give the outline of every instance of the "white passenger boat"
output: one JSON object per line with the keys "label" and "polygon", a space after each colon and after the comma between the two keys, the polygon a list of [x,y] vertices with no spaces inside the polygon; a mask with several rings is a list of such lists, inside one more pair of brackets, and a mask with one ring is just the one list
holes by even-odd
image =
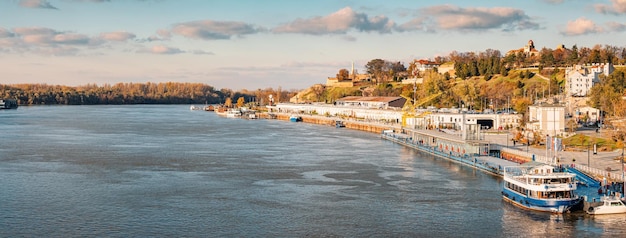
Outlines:
{"label": "white passenger boat", "polygon": [[238,118],[242,116],[242,113],[240,109],[236,108],[230,108],[226,113],[226,117],[229,118]]}
{"label": "white passenger boat", "polygon": [[602,204],[597,206],[592,206],[588,208],[586,212],[589,214],[593,215],[610,214],[615,214],[626,213],[626,206],[622,200],[618,197],[614,196],[606,196],[601,198]]}
{"label": "white passenger boat", "polygon": [[505,167],[504,174],[504,182],[502,191],[503,199],[515,205],[526,209],[546,212],[559,213],[563,213],[568,211],[582,201],[582,197],[578,196],[575,192],[576,188],[576,183],[574,179],[576,175],[572,173],[562,172],[554,172],[554,167],[549,165],[542,165],[537,163],[531,162],[533,165],[510,167]]}

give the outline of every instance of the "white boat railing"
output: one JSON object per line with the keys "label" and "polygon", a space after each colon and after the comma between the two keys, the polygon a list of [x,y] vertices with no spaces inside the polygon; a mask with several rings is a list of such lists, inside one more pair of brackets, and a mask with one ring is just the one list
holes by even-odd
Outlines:
{"label": "white boat railing", "polygon": [[[611,181],[623,181],[621,171],[611,172],[602,169],[594,168],[576,163],[573,163],[571,166],[585,173],[593,175],[600,178],[605,178]],[[545,156],[534,154],[529,152],[512,149],[501,146],[500,150],[504,152],[527,158],[534,158],[534,161],[540,162],[555,166],[559,164],[553,159],[549,158]]]}
{"label": "white boat railing", "polygon": [[605,178],[610,181],[622,181],[622,175],[621,171],[617,171],[614,173],[605,170],[594,168],[587,166],[579,164],[574,163],[574,168],[580,171],[584,172],[588,174],[595,175],[596,177],[600,177]]}

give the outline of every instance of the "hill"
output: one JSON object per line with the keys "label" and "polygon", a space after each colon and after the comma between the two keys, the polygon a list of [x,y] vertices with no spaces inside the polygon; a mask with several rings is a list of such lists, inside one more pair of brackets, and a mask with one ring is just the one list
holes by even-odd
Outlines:
{"label": "hill", "polygon": [[398,96],[403,95],[410,98],[414,97],[414,90],[416,98],[423,98],[434,94],[441,93],[440,97],[423,106],[450,107],[466,107],[476,110],[483,110],[488,108],[496,110],[508,107],[515,108],[514,103],[519,102],[529,103],[536,99],[554,95],[562,90],[564,83],[564,69],[558,69],[542,70],[541,75],[538,68],[509,70],[506,75],[499,74],[487,76],[474,76],[466,79],[456,78],[449,78],[444,75],[432,72],[423,75],[424,80],[414,89],[412,84],[405,84],[395,81],[377,84],[372,82],[352,87],[328,87],[318,84],[299,92],[292,100],[294,103],[297,96],[297,102],[322,102],[331,103],[340,98],[347,96]]}

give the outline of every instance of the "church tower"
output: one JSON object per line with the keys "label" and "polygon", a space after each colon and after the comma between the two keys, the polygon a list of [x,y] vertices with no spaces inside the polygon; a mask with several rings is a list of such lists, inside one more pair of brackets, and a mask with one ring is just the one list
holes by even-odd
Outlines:
{"label": "church tower", "polygon": [[355,78],[355,72],[354,65],[354,61],[352,61],[351,69],[350,74],[350,78],[354,80]]}

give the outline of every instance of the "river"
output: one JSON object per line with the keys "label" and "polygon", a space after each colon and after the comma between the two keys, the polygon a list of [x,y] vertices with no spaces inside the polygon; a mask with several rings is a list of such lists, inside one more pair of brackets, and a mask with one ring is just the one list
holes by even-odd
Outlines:
{"label": "river", "polygon": [[223,118],[211,112],[189,110],[189,105],[108,105],[104,106],[24,106],[14,110],[0,110],[0,237],[86,237],[95,236],[120,237],[438,237],[626,237],[626,214],[592,217],[582,214],[555,215],[522,210],[502,201],[500,178],[383,140],[376,134],[334,127],[274,120],[251,120]]}

